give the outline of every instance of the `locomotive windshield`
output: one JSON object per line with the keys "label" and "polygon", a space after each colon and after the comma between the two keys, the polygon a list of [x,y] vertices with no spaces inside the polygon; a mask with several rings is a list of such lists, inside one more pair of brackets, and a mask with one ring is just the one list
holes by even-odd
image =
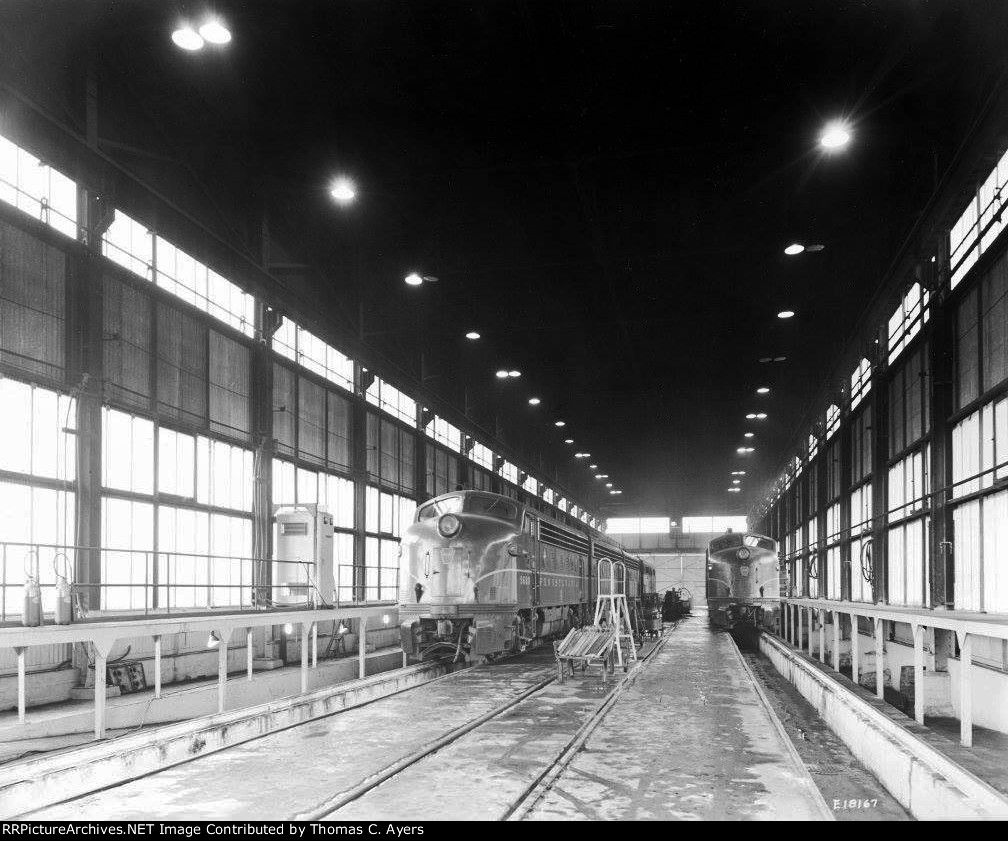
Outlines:
{"label": "locomotive windshield", "polygon": [[507,520],[516,520],[518,515],[518,509],[516,505],[501,497],[478,494],[469,494],[466,499],[465,510],[471,513],[488,515]]}
{"label": "locomotive windshield", "polygon": [[456,513],[460,511],[462,507],[462,496],[451,496],[436,501],[422,507],[418,510],[417,519],[420,521],[435,518],[447,513]]}

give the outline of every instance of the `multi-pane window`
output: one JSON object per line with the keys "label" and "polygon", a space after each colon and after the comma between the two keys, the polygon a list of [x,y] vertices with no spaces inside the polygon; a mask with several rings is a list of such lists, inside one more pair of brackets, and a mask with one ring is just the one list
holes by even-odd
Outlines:
{"label": "multi-pane window", "polygon": [[889,456],[894,457],[913,444],[927,432],[929,427],[928,408],[929,404],[927,382],[927,345],[917,349],[893,375],[889,384]]}
{"label": "multi-pane window", "polygon": [[462,448],[462,434],[459,429],[440,417],[436,416],[428,422],[425,428],[425,433],[450,449],[454,452],[460,452]]}
{"label": "multi-pane window", "polygon": [[565,497],[561,497],[556,501],[556,506],[560,511],[567,512],[568,508],[568,501]]}
{"label": "multi-pane window", "polygon": [[929,447],[923,449],[910,454],[890,467],[888,478],[888,522],[893,524],[888,531],[887,574],[887,591],[889,604],[923,605],[926,601],[928,518],[920,515],[927,510]]}
{"label": "multi-pane window", "polygon": [[870,362],[865,358],[862,359],[851,375],[851,386],[850,397],[852,410],[858,406],[869,392],[871,387],[871,367]]}
{"label": "multi-pane window", "polygon": [[840,599],[842,595],[841,554],[841,535],[840,504],[837,502],[827,508],[826,513],[826,555],[827,597],[831,599]]}
{"label": "multi-pane window", "polygon": [[890,318],[888,324],[888,345],[889,351],[888,360],[891,365],[904,349],[918,333],[929,318],[929,293],[921,288],[920,284],[915,281]]}
{"label": "multi-pane window", "polygon": [[352,530],[354,526],[354,484],[352,480],[323,471],[313,471],[279,459],[274,459],[272,469],[272,500],[274,505],[317,504],[333,515],[334,528]]}
{"label": "multi-pane window", "polygon": [[836,432],[839,428],[840,420],[840,408],[835,404],[831,404],[826,411],[826,439],[829,440]]}
{"label": "multi-pane window", "polygon": [[839,498],[841,491],[840,446],[838,441],[835,441],[825,449],[822,461],[825,467],[826,497],[828,502]]}
{"label": "multi-pane window", "polygon": [[401,427],[393,421],[368,411],[366,428],[367,434],[367,467],[369,479],[374,482],[386,485],[396,489],[412,491],[415,485],[415,437],[412,432]]}
{"label": "multi-pane window", "polygon": [[148,281],[153,280],[154,271],[153,235],[149,228],[116,209],[112,222],[103,235],[102,242],[102,252],[105,257],[127,269],[138,276]]}
{"label": "multi-pane window", "polygon": [[996,482],[1008,476],[1008,398],[1002,398],[985,405],[959,421],[952,430],[953,497],[957,498],[989,488]]}
{"label": "multi-pane window", "polygon": [[[383,492],[370,485],[366,491],[365,514],[366,525],[364,587],[364,598],[368,601],[395,600],[397,592],[399,544],[402,532],[412,521],[416,507],[414,501],[406,497]],[[341,591],[347,589],[349,582],[341,575],[340,582]]]}
{"label": "multi-pane window", "polygon": [[870,408],[866,408],[851,421],[851,485],[857,484],[870,474],[872,469],[872,433]]}
{"label": "multi-pane window", "polygon": [[513,464],[505,460],[501,464],[498,472],[501,477],[512,484],[517,485],[519,478],[519,472],[517,467]]}
{"label": "multi-pane window", "polygon": [[[6,471],[11,478],[0,481],[0,540],[3,562],[0,566],[0,621],[21,612],[23,603],[22,587],[26,573],[38,577],[42,585],[52,585],[55,580],[54,563],[59,564],[62,572],[73,569],[74,553],[70,547],[74,544],[75,500],[72,483],[75,476],[75,424],[74,401],[66,395],[6,378],[0,380],[0,470]],[[53,590],[49,587],[43,587],[43,610],[53,610]]]}
{"label": "multi-pane window", "polygon": [[0,200],[25,212],[68,237],[77,238],[77,187],[76,183],[7,139],[0,136]]}
{"label": "multi-pane window", "polygon": [[458,457],[454,453],[450,453],[432,443],[426,443],[426,489],[428,497],[435,497],[456,490],[459,483],[458,472]]}
{"label": "multi-pane window", "polygon": [[951,287],[955,287],[988,247],[993,243],[1003,227],[1002,215],[1007,198],[1004,188],[1008,180],[1008,153],[1005,153],[977,191],[970,199],[966,207],[949,232]]}
{"label": "multi-pane window", "polygon": [[850,533],[851,537],[850,549],[851,565],[851,599],[858,601],[873,602],[873,592],[871,580],[873,575],[871,560],[867,547],[871,537],[872,521],[872,487],[870,483],[866,483],[852,491],[850,495],[851,517]]}
{"label": "multi-pane window", "polygon": [[106,407],[102,411],[102,481],[105,491],[102,501],[102,608],[110,610],[167,610],[248,605],[251,585],[252,500],[254,492],[253,451],[225,442],[156,426],[153,421]]}
{"label": "multi-pane window", "polygon": [[956,506],[953,513],[954,535],[954,605],[956,609],[1008,614],[1008,574],[1004,561],[1004,548],[1008,543],[1008,490],[1003,490]]}
{"label": "multi-pane window", "polygon": [[527,492],[533,495],[538,495],[538,483],[536,479],[528,474],[522,482],[522,488]]}
{"label": "multi-pane window", "polygon": [[388,414],[411,426],[416,426],[416,414],[417,406],[415,401],[404,393],[376,376],[365,392],[366,400]]}
{"label": "multi-pane window", "polygon": [[473,440],[472,446],[468,454],[470,459],[479,465],[489,470],[493,470],[494,462],[494,453],[487,447]]}
{"label": "multi-pane window", "polygon": [[959,308],[957,319],[956,390],[957,406],[962,408],[1008,379],[1008,255],[1003,255],[987,272],[980,283],[965,296]]}
{"label": "multi-pane window", "polygon": [[807,440],[807,456],[810,463],[814,459],[818,452],[818,438],[814,433],[810,433]]}
{"label": "multi-pane window", "polygon": [[272,339],[272,349],[282,356],[291,360],[326,380],[351,391],[353,390],[354,374],[352,360],[288,318],[284,318]]}
{"label": "multi-pane window", "polygon": [[545,486],[542,486],[542,497],[544,501],[550,504],[554,503],[555,496],[555,492],[551,489]]}

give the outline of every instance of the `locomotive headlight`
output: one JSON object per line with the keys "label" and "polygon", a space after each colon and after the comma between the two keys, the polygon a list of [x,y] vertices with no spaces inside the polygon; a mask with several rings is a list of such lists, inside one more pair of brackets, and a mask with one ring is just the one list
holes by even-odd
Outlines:
{"label": "locomotive headlight", "polygon": [[749,548],[743,547],[737,551],[736,556],[739,560],[744,561],[749,559],[751,554]]}
{"label": "locomotive headlight", "polygon": [[458,534],[461,528],[461,522],[458,517],[453,514],[449,513],[443,515],[438,522],[438,531],[442,536],[447,538]]}

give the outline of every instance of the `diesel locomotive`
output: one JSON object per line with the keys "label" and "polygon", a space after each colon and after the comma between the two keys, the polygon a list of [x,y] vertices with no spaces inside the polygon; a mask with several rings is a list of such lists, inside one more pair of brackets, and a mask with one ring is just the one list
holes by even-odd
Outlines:
{"label": "diesel locomotive", "polygon": [[748,533],[729,533],[709,541],[706,554],[706,593],[711,627],[734,631],[741,628],[778,630],[780,619],[780,597],[786,593],[786,580],[779,561],[777,541],[763,535]]}
{"label": "diesel locomotive", "polygon": [[626,595],[632,618],[637,615],[642,594],[656,590],[654,568],[624,551],[616,543],[585,527],[567,525],[506,496],[471,490],[445,494],[418,506],[414,522],[406,530],[400,545],[399,607],[401,640],[404,654],[415,659],[435,654],[450,654],[470,662],[516,652],[547,638],[592,620],[597,589],[596,560],[603,557],[626,565]]}

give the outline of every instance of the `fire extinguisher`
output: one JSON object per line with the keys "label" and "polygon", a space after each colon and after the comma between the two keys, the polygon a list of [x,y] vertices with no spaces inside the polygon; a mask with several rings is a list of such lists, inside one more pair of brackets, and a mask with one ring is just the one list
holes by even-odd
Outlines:
{"label": "fire extinguisher", "polygon": [[41,592],[38,579],[37,570],[33,569],[31,564],[32,554],[30,554],[26,565],[23,604],[23,626],[32,627],[41,625],[42,621]]}
{"label": "fire extinguisher", "polygon": [[[72,620],[72,610],[71,587],[68,580],[69,576],[69,562],[65,555],[59,553],[54,559],[53,563],[56,580],[56,597],[54,615],[56,625],[69,625]],[[59,567],[60,559],[63,563],[63,572],[61,573]]]}

